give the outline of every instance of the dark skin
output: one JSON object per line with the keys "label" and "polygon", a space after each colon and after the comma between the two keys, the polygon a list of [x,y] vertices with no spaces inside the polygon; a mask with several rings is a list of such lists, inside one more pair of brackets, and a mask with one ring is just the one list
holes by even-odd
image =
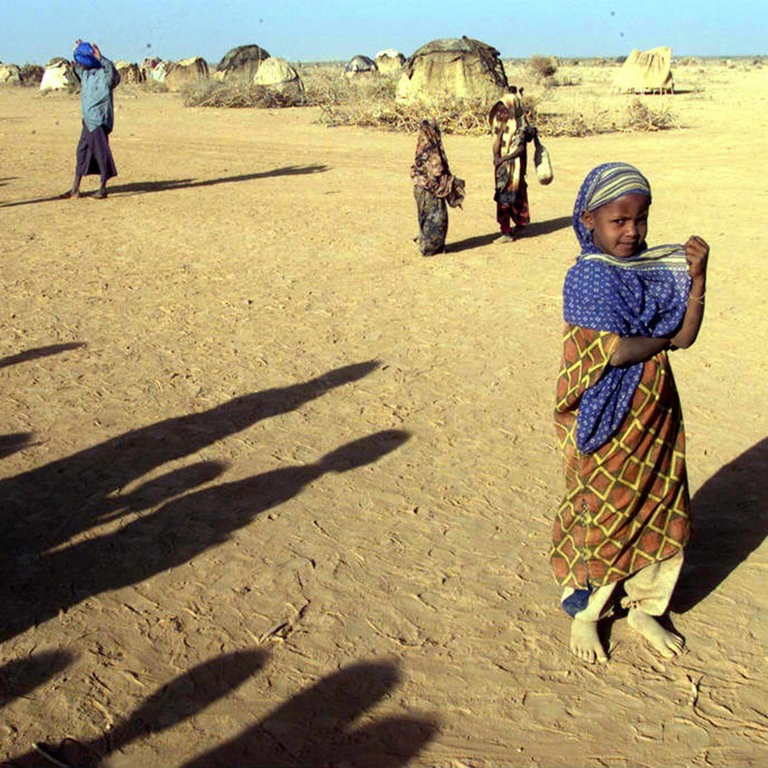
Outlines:
{"label": "dark skin", "polygon": [[[619,367],[649,360],[662,351],[668,349],[688,348],[695,342],[703,320],[709,245],[699,236],[691,236],[685,244],[685,253],[692,282],[685,314],[680,327],[673,336],[661,338],[635,337],[621,337],[608,360],[612,366]],[[618,258],[628,258],[636,253],[644,244],[648,229],[649,198],[640,194],[627,194],[593,211],[583,211],[582,218],[584,225],[592,234],[594,243],[602,252]]]}

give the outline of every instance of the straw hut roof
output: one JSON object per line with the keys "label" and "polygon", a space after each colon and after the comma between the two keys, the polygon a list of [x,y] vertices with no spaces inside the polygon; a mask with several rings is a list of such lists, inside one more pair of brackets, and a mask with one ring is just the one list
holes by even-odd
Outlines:
{"label": "straw hut roof", "polygon": [[356,74],[377,72],[378,68],[376,62],[369,57],[362,55],[356,55],[347,62],[344,69],[346,75],[352,75]]}
{"label": "straw hut roof", "polygon": [[303,81],[295,68],[285,60],[277,57],[271,57],[263,62],[253,78],[253,83],[264,86],[273,91],[293,96],[296,100],[304,96],[305,90]]}
{"label": "straw hut roof", "polygon": [[209,69],[206,61],[201,57],[193,57],[181,60],[172,63],[167,70],[163,81],[170,92],[177,92],[181,90],[186,86],[190,85],[200,80],[206,80],[209,76]]}
{"label": "straw hut roof", "polygon": [[421,47],[406,60],[395,97],[402,102],[423,101],[427,102],[445,98],[496,100],[507,91],[508,83],[499,52],[494,48],[482,42],[465,36],[461,38],[437,39]]}
{"label": "straw hut roof", "polygon": [[251,81],[263,62],[269,59],[270,55],[266,50],[255,44],[251,44],[236,47],[227,52],[216,67],[217,76],[224,78],[236,77]]}

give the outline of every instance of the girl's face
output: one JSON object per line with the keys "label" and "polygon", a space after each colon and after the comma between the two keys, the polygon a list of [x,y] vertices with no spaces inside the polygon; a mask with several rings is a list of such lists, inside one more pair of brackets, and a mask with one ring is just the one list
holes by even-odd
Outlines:
{"label": "girl's face", "polygon": [[648,230],[648,216],[650,199],[643,194],[632,193],[623,196],[592,211],[582,212],[582,220],[585,226],[592,234],[594,244],[604,253],[619,258],[627,258],[632,256],[643,246]]}

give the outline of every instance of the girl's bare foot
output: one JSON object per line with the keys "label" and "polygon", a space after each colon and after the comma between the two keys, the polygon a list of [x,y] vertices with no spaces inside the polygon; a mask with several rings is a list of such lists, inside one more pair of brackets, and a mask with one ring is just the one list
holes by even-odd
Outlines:
{"label": "girl's bare foot", "polygon": [[71,189],[59,195],[59,199],[72,199],[79,198],[80,196],[79,190]]}
{"label": "girl's bare foot", "polygon": [[638,609],[631,609],[628,614],[628,623],[648,641],[663,658],[672,658],[682,653],[685,647],[684,639],[674,633],[663,628],[654,617]]}
{"label": "girl's bare foot", "polygon": [[577,618],[573,620],[570,641],[570,651],[580,659],[590,664],[607,662],[608,658],[598,635],[598,623],[594,621],[581,620]]}

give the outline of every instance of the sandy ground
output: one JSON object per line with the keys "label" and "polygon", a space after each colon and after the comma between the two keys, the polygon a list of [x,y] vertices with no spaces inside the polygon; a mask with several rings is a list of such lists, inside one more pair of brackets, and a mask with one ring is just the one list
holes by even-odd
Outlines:
{"label": "sandy ground", "polygon": [[[416,218],[409,176],[415,137],[318,125],[316,110],[187,110],[176,96],[119,90],[113,147],[120,174],[107,201],[52,199],[69,186],[79,125],[78,97],[0,90],[0,212],[3,303],[0,320],[2,558],[0,562],[0,758],[19,766],[43,766],[31,744],[75,738],[113,766],[440,766],[749,766],[768,761],[767,617],[768,449],[764,224],[768,167],[768,69],[713,67],[697,86],[671,98],[680,131],[547,140],[557,176],[549,188],[531,183],[532,226],[515,245],[495,245],[489,138],[448,136],[444,142],[454,171],[468,181],[465,209],[451,212],[448,253],[426,260],[415,251]],[[568,221],[577,186],[592,165],[617,158],[639,164],[655,187],[649,241],[660,244],[700,233],[712,246],[706,322],[695,348],[673,356],[686,418],[697,530],[670,617],[690,648],[679,660],[661,661],[619,618],[607,629],[610,663],[586,667],[567,654],[568,618],[560,611],[546,556],[552,516],[563,486],[551,415],[560,348],[562,279],[577,250]],[[577,86],[561,97],[579,101]]]}

